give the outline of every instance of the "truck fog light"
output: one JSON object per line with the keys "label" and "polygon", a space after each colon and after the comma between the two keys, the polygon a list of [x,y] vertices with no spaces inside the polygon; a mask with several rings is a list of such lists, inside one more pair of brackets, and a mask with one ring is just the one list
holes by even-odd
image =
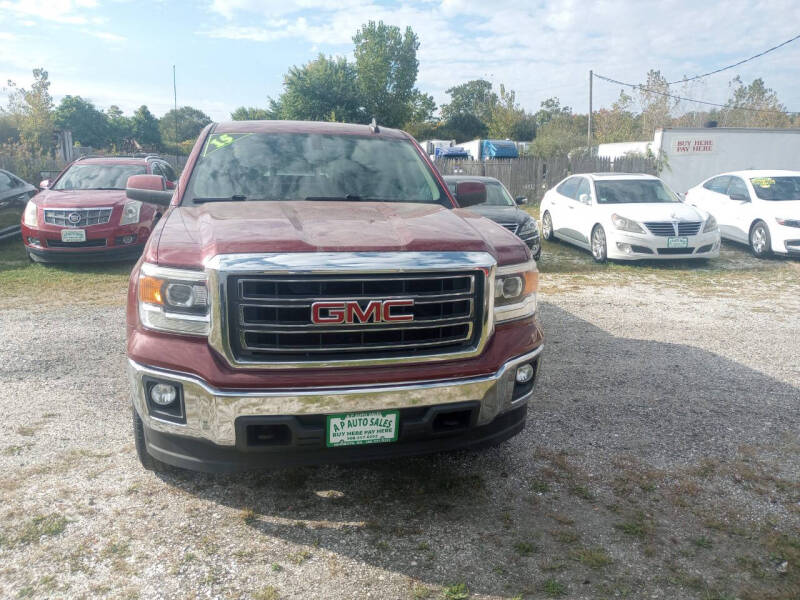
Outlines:
{"label": "truck fog light", "polygon": [[131,243],[135,240],[135,236],[131,235],[126,235],[122,237],[122,243],[127,245]]}
{"label": "truck fog light", "polygon": [[153,385],[150,391],[150,398],[153,402],[155,404],[159,406],[167,406],[173,403],[176,399],[178,394],[175,385],[164,383],[159,383],[154,385]]}
{"label": "truck fog light", "polygon": [[617,242],[617,248],[621,251],[626,252],[624,253],[631,254],[632,252],[632,248],[630,244],[625,243]]}
{"label": "truck fog light", "polygon": [[534,370],[532,364],[526,364],[517,368],[516,372],[515,377],[516,382],[522,384],[528,383],[532,378],[534,374]]}
{"label": "truck fog light", "polygon": [[29,245],[34,245],[39,246],[40,242],[39,238],[32,237],[28,237],[27,240]]}

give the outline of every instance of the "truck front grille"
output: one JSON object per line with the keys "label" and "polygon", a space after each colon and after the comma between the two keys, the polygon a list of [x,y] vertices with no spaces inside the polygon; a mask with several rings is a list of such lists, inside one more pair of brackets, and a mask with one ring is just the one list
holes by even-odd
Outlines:
{"label": "truck front grille", "polygon": [[[270,362],[336,360],[346,354],[348,358],[383,358],[460,352],[475,345],[481,334],[484,277],[481,271],[468,272],[427,273],[408,275],[386,275],[232,276],[227,279],[228,313],[230,346],[235,358],[241,360]],[[337,307],[344,303],[357,310],[352,322],[316,324],[312,322],[312,305],[318,302],[333,303]],[[412,300],[414,305],[394,307],[392,315],[414,319],[402,322],[386,322],[369,316],[364,323],[358,315],[368,311],[370,301]]]}
{"label": "truck front grille", "polygon": [[645,222],[645,226],[653,235],[665,237],[676,236],[692,236],[697,234],[701,226],[701,222]]}
{"label": "truck front grille", "polygon": [[83,227],[109,223],[113,208],[73,208],[71,209],[44,209],[44,222],[48,224],[65,227]]}

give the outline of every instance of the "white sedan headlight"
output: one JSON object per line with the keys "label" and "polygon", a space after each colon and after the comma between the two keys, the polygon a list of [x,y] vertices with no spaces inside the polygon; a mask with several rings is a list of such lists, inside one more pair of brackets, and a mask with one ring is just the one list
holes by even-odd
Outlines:
{"label": "white sedan headlight", "polygon": [[713,215],[709,215],[708,219],[703,229],[704,233],[715,231],[718,227],[717,222]]}
{"label": "white sedan headlight", "polygon": [[140,214],[142,203],[141,201],[128,201],[124,206],[120,221],[120,225],[126,225],[138,223],[140,219]]}
{"label": "white sedan headlight", "polygon": [[615,227],[619,230],[635,233],[645,233],[644,229],[635,221],[628,219],[617,214],[611,214],[611,220]]}
{"label": "white sedan headlight", "polygon": [[33,201],[28,201],[25,208],[23,216],[23,222],[25,226],[29,227],[34,228],[38,226],[37,212],[37,205],[32,202]]}

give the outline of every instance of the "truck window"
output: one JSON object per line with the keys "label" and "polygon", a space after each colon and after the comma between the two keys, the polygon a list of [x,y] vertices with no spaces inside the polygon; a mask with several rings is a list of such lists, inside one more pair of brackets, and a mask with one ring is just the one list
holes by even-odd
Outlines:
{"label": "truck window", "polygon": [[344,199],[393,202],[438,203],[452,208],[452,204],[429,168],[410,141],[367,136],[293,133],[283,134],[248,133],[244,134],[211,134],[193,170],[183,203],[191,205],[195,198],[228,198],[239,196],[251,201],[270,201],[316,199]]}

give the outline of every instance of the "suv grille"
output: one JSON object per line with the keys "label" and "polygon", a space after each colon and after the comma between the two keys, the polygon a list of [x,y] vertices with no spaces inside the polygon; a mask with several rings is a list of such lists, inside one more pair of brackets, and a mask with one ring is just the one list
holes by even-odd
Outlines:
{"label": "suv grille", "polygon": [[653,235],[665,237],[674,236],[689,236],[696,235],[699,231],[702,222],[677,222],[677,233],[672,222],[646,222],[645,225]]}
{"label": "suv grille", "polygon": [[[418,353],[433,354],[463,351],[477,343],[481,334],[483,303],[483,276],[481,271],[456,273],[429,273],[405,275],[230,276],[227,283],[230,348],[237,359],[260,360],[265,362],[340,359],[343,352],[350,358],[375,358],[412,356]],[[413,322],[314,324],[311,320],[313,302],[358,301],[360,308],[365,309],[369,300],[412,299],[413,306],[396,307],[392,315],[413,315]]]}
{"label": "suv grille", "polygon": [[510,222],[512,223],[497,223],[499,224],[513,233],[516,234],[518,229],[518,223],[514,222]]}
{"label": "suv grille", "polygon": [[[74,209],[44,209],[44,219],[45,223],[64,227],[84,227],[88,226],[109,223],[113,208],[104,208],[90,209],[76,208]],[[71,215],[77,215],[70,219]]]}

